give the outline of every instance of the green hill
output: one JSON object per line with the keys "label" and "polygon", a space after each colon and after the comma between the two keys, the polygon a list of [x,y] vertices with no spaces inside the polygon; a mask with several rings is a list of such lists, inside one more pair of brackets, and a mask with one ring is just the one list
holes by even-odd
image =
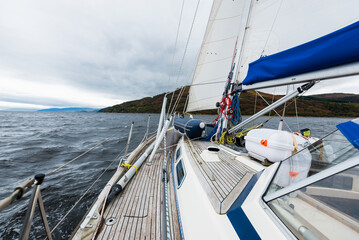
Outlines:
{"label": "green hill", "polygon": [[[325,94],[301,97],[294,102],[294,100],[287,102],[286,116],[296,116],[295,105],[297,105],[298,116],[325,117],[359,117],[359,95],[353,94],[343,94],[335,93],[333,94]],[[160,94],[153,97],[148,97],[137,100],[131,101],[105,108],[100,110],[100,112],[119,113],[160,113],[164,94]],[[255,91],[248,91],[240,95],[240,104],[242,115],[251,115],[267,106],[267,104],[258,96],[256,97]],[[176,109],[177,112],[182,112],[187,98],[189,88],[187,86],[182,96]],[[270,103],[281,98],[283,96],[263,93],[260,94]],[[201,111],[200,114],[217,114],[217,110],[208,110],[206,111]],[[177,98],[179,93],[179,89],[176,91],[171,106]],[[275,110],[281,114],[282,112],[283,106],[282,106]],[[171,93],[168,99],[168,106],[171,101]]]}

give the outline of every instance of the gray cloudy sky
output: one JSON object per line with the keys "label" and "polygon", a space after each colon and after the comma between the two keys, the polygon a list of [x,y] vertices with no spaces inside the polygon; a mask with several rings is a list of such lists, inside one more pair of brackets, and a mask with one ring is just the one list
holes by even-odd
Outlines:
{"label": "gray cloudy sky", "polygon": [[195,32],[192,38],[181,77],[176,85],[176,76],[184,47],[196,6],[196,1],[186,1],[183,19],[172,78],[170,87],[168,81],[181,5],[181,1],[158,0],[126,1],[46,1],[10,1],[0,0],[0,109],[19,107],[28,107],[32,108],[77,106],[104,107],[125,101],[158,94],[186,83],[195,60],[202,37],[210,7],[210,1],[202,1],[197,18]]}
{"label": "gray cloudy sky", "polygon": [[[195,64],[211,5],[211,0],[201,1],[199,10],[181,76],[177,82],[177,74],[194,13],[198,1],[186,1],[177,50],[174,60],[173,74],[169,85],[168,81],[182,1],[166,0],[149,0],[57,1],[42,0],[22,1],[14,1],[0,0],[0,110],[11,108],[35,108],[80,106],[85,107],[105,107],[129,100],[155,95],[188,83]],[[359,82],[353,79],[346,84],[326,83],[319,87],[315,86],[311,94],[325,92],[344,92],[359,93]]]}

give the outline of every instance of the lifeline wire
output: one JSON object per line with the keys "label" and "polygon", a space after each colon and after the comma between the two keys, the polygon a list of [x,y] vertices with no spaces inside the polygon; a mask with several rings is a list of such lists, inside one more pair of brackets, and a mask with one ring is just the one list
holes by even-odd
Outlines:
{"label": "lifeline wire", "polygon": [[69,214],[78,204],[84,197],[95,184],[103,175],[112,165],[119,157],[125,149],[124,147],[121,151],[114,159],[109,165],[99,176],[90,186],[85,192],[77,201],[70,209],[60,220],[51,231],[51,233],[64,221]]}
{"label": "lifeline wire", "polygon": [[65,164],[56,169],[51,172],[48,173],[44,176],[49,176],[57,172],[66,166],[77,160],[88,153],[102,144],[106,142],[110,139],[117,135],[119,133],[116,133],[111,136],[107,138],[101,142],[96,145],[85,152],[74,158]]}

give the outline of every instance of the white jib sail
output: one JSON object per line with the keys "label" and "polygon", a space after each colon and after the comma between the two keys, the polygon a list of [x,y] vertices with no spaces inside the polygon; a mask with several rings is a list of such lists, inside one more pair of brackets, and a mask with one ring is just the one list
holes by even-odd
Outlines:
{"label": "white jib sail", "polygon": [[[359,4],[358,0],[280,0],[258,0],[252,2],[249,18],[244,37],[243,47],[240,58],[240,65],[238,77],[238,82],[242,82],[247,74],[249,64],[262,56],[266,56],[280,52],[305,43],[340,29],[359,20],[359,13],[358,15]],[[306,73],[305,79],[319,79],[325,77],[326,70],[321,70],[316,72]],[[341,71],[337,68],[336,72],[345,75],[345,72],[353,72],[352,67],[342,66],[346,68]],[[329,68],[328,73],[331,77],[335,77]],[[294,79],[296,77],[292,77],[288,80]],[[356,64],[355,68],[358,69]]]}
{"label": "white jib sail", "polygon": [[205,34],[192,84],[189,94],[189,99],[187,108],[187,112],[203,110],[216,108],[215,104],[220,100],[229,71],[230,72],[242,17],[244,4],[244,0],[215,0],[213,4],[212,9]]}

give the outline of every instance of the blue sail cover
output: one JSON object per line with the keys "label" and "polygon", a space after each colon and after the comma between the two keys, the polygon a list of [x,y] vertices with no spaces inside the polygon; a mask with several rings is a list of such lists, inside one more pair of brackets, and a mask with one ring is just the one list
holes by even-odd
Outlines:
{"label": "blue sail cover", "polygon": [[249,68],[247,76],[242,83],[245,85],[291,76],[303,73],[327,68],[342,64],[354,62],[359,60],[359,21],[329,34],[306,43],[272,55],[261,58],[249,64]]}
{"label": "blue sail cover", "polygon": [[337,125],[337,127],[348,140],[352,145],[358,149],[359,149],[359,118],[352,121],[345,122]]}

